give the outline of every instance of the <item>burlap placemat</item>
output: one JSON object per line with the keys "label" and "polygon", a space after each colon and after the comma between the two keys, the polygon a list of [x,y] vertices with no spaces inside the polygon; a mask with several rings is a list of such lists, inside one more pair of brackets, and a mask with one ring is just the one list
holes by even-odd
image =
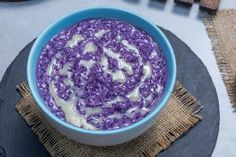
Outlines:
{"label": "burlap placemat", "polygon": [[228,9],[230,10],[222,10],[217,12],[216,16],[211,16],[204,19],[204,23],[206,27],[213,46],[213,48],[219,68],[226,86],[228,94],[232,103],[235,108],[236,106],[236,10],[232,9]]}
{"label": "burlap placemat", "polygon": [[51,155],[59,157],[63,156],[68,157],[130,157],[135,156],[148,157],[154,156],[161,151],[167,149],[169,145],[177,139],[186,132],[198,122],[202,119],[198,114],[201,108],[201,107],[197,100],[187,92],[187,90],[178,82],[176,82],[175,88],[169,101],[166,107],[162,112],[160,117],[154,125],[149,130],[139,137],[127,143],[119,145],[107,147],[101,147],[89,146],[77,143],[65,137],[58,132],[53,128],[50,125],[44,118],[33,100],[27,85],[27,83],[23,83],[17,87],[23,97],[20,101],[16,106],[17,110],[27,123],[33,131],[38,137],[40,141],[45,147]]}

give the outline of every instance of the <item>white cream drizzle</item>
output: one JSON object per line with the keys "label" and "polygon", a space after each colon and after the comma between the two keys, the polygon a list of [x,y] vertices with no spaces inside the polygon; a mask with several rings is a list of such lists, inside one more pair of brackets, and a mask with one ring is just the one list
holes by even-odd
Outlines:
{"label": "white cream drizzle", "polygon": [[96,62],[93,60],[88,60],[90,61],[86,60],[80,60],[79,64],[85,66],[87,69],[87,74],[89,74],[90,70],[92,67]]}
{"label": "white cream drizzle", "polygon": [[92,67],[95,62],[94,60],[88,60],[90,61],[84,60],[80,60],[80,63],[78,63],[88,68],[89,69]]}
{"label": "white cream drizzle", "polygon": [[118,118],[116,119],[121,119],[122,118],[122,114],[118,113],[112,113],[114,114],[107,116],[112,119]]}
{"label": "white cream drizzle", "polygon": [[[76,109],[76,104],[78,100],[78,98],[75,93],[75,92],[72,93],[69,99],[69,100],[66,101],[60,98],[57,94],[56,89],[52,82],[48,81],[49,87],[49,91],[54,100],[57,105],[57,106],[61,107],[65,114],[67,122],[76,126],[85,128],[86,129],[94,130],[97,129],[97,128],[90,124],[86,122],[86,120]],[[65,85],[71,85],[72,88],[74,84],[72,80],[71,79],[71,75],[72,73],[67,70],[69,69],[71,64],[69,63],[65,63],[61,69],[59,69],[59,73],[62,75],[68,75],[68,78],[64,79],[63,81]],[[53,57],[47,68],[47,75],[51,76],[52,75],[53,65],[56,65],[56,60],[59,55],[55,55],[57,56]],[[90,69],[95,62],[96,61],[89,60],[91,61],[87,61],[81,60],[80,64],[84,65],[85,66]],[[102,110],[98,110],[86,109],[86,111],[91,113],[99,112]]]}
{"label": "white cream drizzle", "polygon": [[117,96],[117,97],[110,101],[105,103],[104,106],[105,107],[112,107],[112,104],[119,102],[123,102],[121,101],[125,100],[121,97]]}
{"label": "white cream drizzle", "polygon": [[152,75],[152,71],[151,66],[149,62],[147,62],[143,67],[143,73],[144,75],[142,76],[141,83],[132,91],[127,95],[127,99],[128,98],[132,101],[134,102],[139,100],[140,98],[140,93],[139,88],[144,85],[144,81],[147,79],[149,79]]}
{"label": "white cream drizzle", "polygon": [[124,83],[126,81],[126,77],[123,71],[119,70],[114,71],[116,72],[111,72],[108,67],[108,61],[107,57],[103,56],[102,56],[100,64],[101,64],[104,71],[106,73],[111,75],[113,80],[115,80],[121,83]]}
{"label": "white cream drizzle", "polygon": [[65,78],[63,81],[64,84],[67,85],[73,86],[74,85],[72,79],[71,81],[72,73],[73,72],[67,71],[70,69],[71,63],[67,62],[69,63],[64,64],[62,68],[60,69],[58,70],[60,71],[58,71],[60,75],[67,75],[68,77],[69,78]]}
{"label": "white cream drizzle", "polygon": [[142,107],[140,111],[141,114],[143,115],[150,111],[150,108]]}
{"label": "white cream drizzle", "polygon": [[84,48],[84,52],[86,53],[87,52],[92,53],[96,51],[97,49],[97,48],[94,44],[93,42],[90,42],[86,43],[86,44]]}
{"label": "white cream drizzle", "polygon": [[71,40],[67,41],[66,46],[68,46],[72,48],[74,48],[78,43],[84,39],[82,35],[80,34],[75,34],[73,35]]}
{"label": "white cream drizzle", "polygon": [[116,38],[118,42],[122,40],[122,37],[119,35],[117,35]]}
{"label": "white cream drizzle", "polygon": [[81,115],[80,114],[76,109],[76,104],[78,100],[77,96],[73,92],[69,100],[66,101],[62,99],[59,97],[58,96],[56,92],[56,89],[52,83],[53,82],[49,82],[49,91],[51,95],[54,99],[55,103],[60,107],[61,107],[65,114],[67,122],[79,127],[83,127],[83,128],[92,130],[96,130],[96,127],[92,126],[91,124],[87,123],[85,118]]}
{"label": "white cream drizzle", "polygon": [[127,98],[131,99],[130,100],[130,101],[135,102],[139,100],[140,99],[140,95],[139,88],[140,87],[142,83],[138,86],[132,91],[127,95]]}
{"label": "white cream drizzle", "polygon": [[[141,83],[132,91],[127,95],[127,98],[131,99],[129,100],[135,102],[139,100],[140,98],[140,93],[139,88],[144,85],[144,81],[147,79],[151,78],[152,74],[152,70],[151,66],[149,62],[147,62],[143,67],[143,74],[144,74],[141,79]],[[134,106],[126,111],[125,115],[132,118],[135,114],[136,113],[140,112],[143,115],[150,111],[150,109],[144,106],[140,109],[136,106]],[[144,100],[145,105],[151,101],[152,101],[152,95],[148,95]],[[118,113],[116,113],[112,115],[108,118],[122,118],[122,115]],[[116,101],[110,101],[109,104],[110,104],[109,107],[112,104],[120,101],[120,98],[116,97],[118,98],[112,99]],[[108,104],[107,102],[106,104]]]}
{"label": "white cream drizzle", "polygon": [[58,65],[57,60],[61,55],[60,51],[59,53],[56,54],[51,60],[47,67],[46,74],[49,76],[51,76],[53,72],[53,66],[57,66]]}
{"label": "white cream drizzle", "polygon": [[155,57],[156,55],[157,57],[157,52],[154,50],[153,50],[150,55],[149,58],[151,59]]}
{"label": "white cream drizzle", "polygon": [[84,108],[84,109],[86,113],[86,114],[90,115],[100,113],[102,112],[102,108],[98,107],[91,108],[87,107]]}
{"label": "white cream drizzle", "polygon": [[145,79],[147,79],[151,78],[152,74],[152,70],[151,66],[149,62],[147,62],[143,67],[143,71],[144,75],[142,79],[143,82]]}
{"label": "white cream drizzle", "polygon": [[164,87],[158,84],[155,86],[157,86],[155,91],[158,93],[160,93],[163,88]]}
{"label": "white cream drizzle", "polygon": [[71,65],[71,63],[67,62],[69,63],[65,63],[61,69],[59,69],[59,74],[64,75],[68,75],[68,71]]}
{"label": "white cream drizzle", "polygon": [[144,98],[145,104],[144,105],[148,104],[147,103],[147,102],[151,102],[153,99],[152,95],[148,95],[148,96]]}
{"label": "white cream drizzle", "polygon": [[133,70],[131,65],[129,64],[131,63],[129,63],[124,60],[120,58],[122,56],[118,53],[116,53],[109,49],[104,47],[103,49],[106,54],[111,57],[115,59],[118,63],[119,70],[120,69],[125,69],[129,75],[132,75],[133,74]]}
{"label": "white cream drizzle", "polygon": [[135,45],[130,44],[127,40],[122,40],[121,43],[130,50],[134,51],[136,54],[139,54],[139,52]]}
{"label": "white cream drizzle", "polygon": [[[150,109],[145,106],[147,104],[144,104],[144,105],[141,109],[137,106],[135,106],[131,108],[126,111],[125,115],[131,118],[137,113],[139,113],[139,112],[143,115],[150,111]],[[152,101],[152,96],[150,95],[145,98],[144,99],[145,103],[146,102],[148,101],[148,102]]]}
{"label": "white cream drizzle", "polygon": [[110,31],[111,30],[103,30],[105,29],[101,30],[100,29],[97,33],[96,32],[94,36],[98,38],[104,37],[103,36],[104,34]]}
{"label": "white cream drizzle", "polygon": [[68,86],[68,85],[73,86],[74,84],[72,80],[70,79],[72,78],[65,78],[63,81],[64,84]]}
{"label": "white cream drizzle", "polygon": [[123,71],[119,70],[115,71],[117,72],[111,73],[112,75],[113,80],[116,80],[121,83],[125,83],[126,79],[126,77]]}
{"label": "white cream drizzle", "polygon": [[55,56],[54,56],[48,66],[46,72],[46,73],[49,77],[52,73],[53,71],[53,65],[57,65],[56,64],[57,57]]}
{"label": "white cream drizzle", "polygon": [[131,108],[126,111],[126,115],[130,117],[132,116],[135,111],[139,110],[138,106],[135,106]]}

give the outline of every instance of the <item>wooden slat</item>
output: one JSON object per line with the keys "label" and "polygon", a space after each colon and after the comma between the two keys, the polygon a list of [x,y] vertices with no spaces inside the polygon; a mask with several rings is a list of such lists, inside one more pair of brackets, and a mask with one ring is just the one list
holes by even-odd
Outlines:
{"label": "wooden slat", "polygon": [[217,9],[218,11],[220,0],[201,0],[200,3],[200,8],[201,10],[205,10],[209,12],[210,13],[216,13]]}
{"label": "wooden slat", "polygon": [[194,2],[194,0],[174,0],[175,4],[176,3],[187,5],[192,5]]}

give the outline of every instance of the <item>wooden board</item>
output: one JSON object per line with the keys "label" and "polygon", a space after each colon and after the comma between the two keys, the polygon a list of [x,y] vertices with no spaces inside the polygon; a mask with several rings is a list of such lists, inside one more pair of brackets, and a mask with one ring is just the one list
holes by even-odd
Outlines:
{"label": "wooden board", "polygon": [[190,5],[191,6],[194,2],[194,0],[174,0],[175,3],[178,3],[186,5]]}
{"label": "wooden board", "polygon": [[217,11],[219,7],[220,0],[201,0],[200,3],[200,8],[201,10],[205,10],[212,14],[215,14]]}

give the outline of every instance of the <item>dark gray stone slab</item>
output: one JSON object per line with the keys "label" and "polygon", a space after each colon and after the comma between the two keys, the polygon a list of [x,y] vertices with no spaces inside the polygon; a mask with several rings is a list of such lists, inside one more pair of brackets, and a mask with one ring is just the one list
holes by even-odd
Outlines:
{"label": "dark gray stone slab", "polygon": [[[160,153],[157,157],[210,157],[214,149],[218,134],[219,126],[219,106],[216,91],[210,76],[205,66],[189,47],[172,33],[163,29],[164,32],[170,41],[174,49],[176,56],[178,68],[177,79],[189,90],[191,94],[197,98],[204,107],[201,113],[204,119],[174,143],[166,150]],[[27,157],[38,156],[42,157],[50,156],[44,147],[40,143],[37,138],[32,132],[23,119],[17,112],[15,109],[16,104],[21,98],[20,94],[15,90],[16,85],[26,80],[26,63],[29,51],[33,43],[33,41],[23,49],[8,68],[0,84],[0,157]]]}

